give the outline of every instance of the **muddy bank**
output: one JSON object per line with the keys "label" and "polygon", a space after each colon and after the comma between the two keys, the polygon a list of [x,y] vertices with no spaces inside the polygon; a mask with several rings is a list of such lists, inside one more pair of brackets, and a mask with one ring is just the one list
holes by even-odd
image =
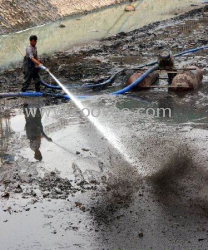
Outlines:
{"label": "muddy bank", "polygon": [[54,0],[39,0],[35,2],[30,0],[24,1],[20,0],[16,1],[8,1],[2,0],[0,8],[0,34],[4,34],[25,29],[47,23],[48,22],[57,20],[73,14],[79,14],[95,10],[118,3],[125,2],[125,0],[101,0],[103,1],[95,0],[90,1],[86,0],[82,1]]}
{"label": "muddy bank", "polygon": [[[87,45],[76,47],[65,52],[60,52],[54,53],[48,56],[42,56],[41,59],[48,68],[66,84],[82,84],[88,82],[96,83],[101,82],[106,79],[114,73],[123,68],[135,67],[141,64],[154,61],[161,50],[169,48],[174,54],[185,50],[202,46],[208,43],[206,35],[207,30],[208,16],[207,8],[196,9],[189,12],[178,17],[173,18],[167,21],[157,22],[143,27],[137,30],[127,33],[122,32],[115,36],[99,41],[93,42],[92,45]],[[1,74],[0,83],[1,91],[14,91],[19,89],[23,80],[22,69],[19,67],[15,69],[4,70]],[[195,59],[196,65],[206,70],[207,65],[206,50],[198,53],[185,56],[176,60],[176,66],[178,62],[184,61],[184,64],[190,64],[189,59],[196,55]],[[116,82],[124,83],[132,72],[127,70],[117,78],[114,86],[118,85]],[[43,79],[49,82],[53,82],[46,74],[42,73]],[[193,38],[197,35],[197,39]]]}
{"label": "muddy bank", "polygon": [[[207,185],[208,136],[207,127],[208,84],[207,51],[202,51],[195,54],[186,55],[176,60],[176,66],[180,68],[187,65],[196,65],[204,70],[204,80],[200,88],[192,92],[177,94],[164,90],[153,90],[134,93],[134,98],[127,96],[117,98],[103,95],[124,86],[128,76],[133,72],[128,69],[121,74],[110,88],[99,92],[86,93],[100,96],[82,102],[89,108],[99,108],[103,111],[99,119],[100,123],[111,129],[124,145],[127,153],[133,160],[133,165],[129,164],[87,120],[79,117],[73,103],[62,104],[60,100],[53,100],[55,105],[51,105],[51,100],[39,99],[7,99],[4,107],[13,102],[12,110],[7,117],[2,109],[0,120],[4,133],[1,139],[0,191],[1,199],[1,241],[4,249],[15,249],[18,243],[25,249],[86,249],[90,250],[111,249],[149,249],[160,250],[165,248],[172,249],[207,249],[207,214],[208,208]],[[169,47],[174,53],[207,44],[207,24],[208,18],[206,10],[198,9],[167,21],[158,22],[128,33],[121,33],[116,36],[88,45],[77,47],[65,53],[58,53],[42,57],[45,64],[68,86],[79,86],[86,82],[97,82],[101,81],[120,69],[148,62],[156,59],[156,55],[160,50]],[[23,102],[27,102],[33,105],[56,107],[60,108],[59,116],[54,119],[50,117],[42,121],[46,134],[53,138],[54,144],[42,138],[41,151],[43,158],[41,162],[34,160],[34,152],[24,130],[25,118],[21,112],[17,115],[16,110],[21,111]],[[1,76],[1,91],[19,91],[22,82],[21,67],[4,72]],[[141,107],[169,107],[173,113],[171,118],[135,116],[136,110]],[[85,90],[75,88],[71,91],[80,94],[86,94]],[[47,74],[41,74],[46,81],[53,83]],[[160,84],[166,84],[166,80],[161,80]],[[126,107],[129,111],[123,112]]]}
{"label": "muddy bank", "polygon": [[[0,37],[1,50],[0,51],[0,69],[5,69],[9,66],[15,66],[22,60],[22,56],[17,49],[16,46],[18,46],[20,50],[24,52],[28,42],[28,37],[35,34],[39,37],[38,44],[38,49],[39,55],[50,55],[55,52],[61,51],[62,52],[66,51],[75,46],[85,44],[89,44],[94,41],[113,36],[122,32],[129,32],[155,22],[169,19],[175,16],[178,16],[190,10],[202,7],[204,4],[199,0],[195,0],[197,4],[192,4],[194,0],[181,1],[176,4],[172,1],[158,0],[154,1],[148,0],[143,1],[139,0],[131,3],[135,8],[135,11],[129,12],[124,11],[127,3],[111,6],[111,7],[85,14],[66,17],[64,20],[59,20],[55,22],[51,22],[44,25],[35,27],[16,33],[11,33]],[[64,25],[64,28],[59,28],[60,24]]]}

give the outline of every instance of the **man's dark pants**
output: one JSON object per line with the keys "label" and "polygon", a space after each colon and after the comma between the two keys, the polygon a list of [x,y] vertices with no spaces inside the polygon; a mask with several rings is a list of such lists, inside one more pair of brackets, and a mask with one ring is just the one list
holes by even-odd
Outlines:
{"label": "man's dark pants", "polygon": [[22,88],[22,92],[25,92],[28,88],[32,80],[33,79],[35,83],[35,88],[38,93],[40,90],[41,79],[39,75],[38,70],[34,69],[36,70],[30,71],[25,72],[24,77],[24,82]]}

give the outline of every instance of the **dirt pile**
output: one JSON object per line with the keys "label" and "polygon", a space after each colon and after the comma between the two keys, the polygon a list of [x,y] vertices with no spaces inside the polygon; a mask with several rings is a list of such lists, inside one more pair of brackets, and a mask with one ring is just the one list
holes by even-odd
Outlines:
{"label": "dirt pile", "polygon": [[117,3],[124,2],[124,0],[101,0],[103,1],[95,0],[78,0],[80,1],[72,0],[39,0],[35,1],[31,0],[0,0],[0,34],[3,34],[43,24],[50,21],[54,21],[60,19],[69,15],[87,12]]}

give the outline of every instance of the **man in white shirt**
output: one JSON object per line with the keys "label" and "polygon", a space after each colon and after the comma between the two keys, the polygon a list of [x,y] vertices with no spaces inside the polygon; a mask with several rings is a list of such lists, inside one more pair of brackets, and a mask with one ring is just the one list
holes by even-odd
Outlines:
{"label": "man in white shirt", "polygon": [[24,66],[24,82],[22,88],[22,92],[26,92],[30,84],[32,79],[34,79],[36,92],[40,92],[40,88],[41,80],[39,73],[39,70],[40,68],[47,71],[48,69],[42,65],[39,61],[38,56],[36,44],[37,44],[38,37],[34,35],[30,37],[30,44],[26,49],[26,55],[25,55],[23,64]]}

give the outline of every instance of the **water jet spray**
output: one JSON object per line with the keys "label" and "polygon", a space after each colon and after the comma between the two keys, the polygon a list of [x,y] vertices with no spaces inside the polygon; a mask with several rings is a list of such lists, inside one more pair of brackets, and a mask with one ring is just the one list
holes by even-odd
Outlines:
{"label": "water jet spray", "polygon": [[[130,156],[126,153],[126,149],[121,142],[117,139],[115,135],[109,128],[102,125],[95,117],[90,114],[91,115],[87,116],[88,119],[95,127],[107,140],[123,157],[128,163],[132,165],[133,163],[133,161]],[[48,69],[47,71],[50,75],[55,81],[69,97],[80,111],[84,111],[85,109],[85,108],[81,102],[54,76]]]}

